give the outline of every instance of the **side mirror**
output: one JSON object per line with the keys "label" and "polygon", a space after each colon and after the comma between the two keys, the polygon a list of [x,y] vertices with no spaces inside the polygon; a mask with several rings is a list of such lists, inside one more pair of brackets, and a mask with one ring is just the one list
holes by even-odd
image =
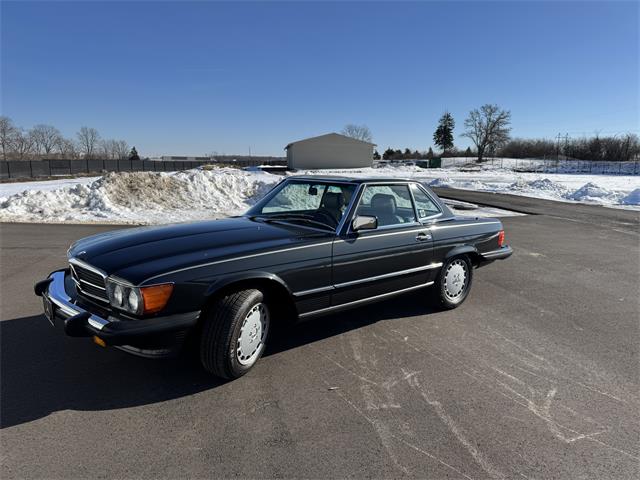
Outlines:
{"label": "side mirror", "polygon": [[377,229],[378,225],[377,217],[373,216],[361,215],[356,215],[352,221],[352,231],[369,230]]}

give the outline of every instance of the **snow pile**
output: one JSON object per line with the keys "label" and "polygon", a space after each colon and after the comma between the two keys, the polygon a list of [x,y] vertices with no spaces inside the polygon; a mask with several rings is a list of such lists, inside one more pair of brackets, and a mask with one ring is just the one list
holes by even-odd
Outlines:
{"label": "snow pile", "polygon": [[449,178],[448,177],[444,177],[442,178],[438,178],[429,182],[428,183],[429,186],[434,187],[452,187],[455,182]]}
{"label": "snow pile", "polygon": [[573,192],[565,196],[566,199],[577,201],[591,203],[598,203],[609,202],[615,199],[614,203],[619,203],[620,199],[623,195],[618,192],[615,192],[602,187],[592,182],[589,182]]}
{"label": "snow pile", "polygon": [[86,221],[129,223],[164,223],[188,219],[213,218],[241,213],[263,196],[281,177],[264,173],[256,174],[229,168],[210,170],[192,170],[174,173],[154,172],[133,172],[111,173],[86,185],[78,184],[51,190],[27,190],[4,199],[0,204],[0,220],[51,222]]}
{"label": "snow pile", "polygon": [[624,205],[640,205],[640,188],[637,188],[623,198],[622,199],[620,203]]}
{"label": "snow pile", "polygon": [[510,185],[507,189],[510,193],[522,192],[523,193],[542,193],[552,197],[556,196],[559,197],[565,197],[570,191],[563,185],[546,178],[541,178],[535,180],[527,181],[523,179],[519,179]]}

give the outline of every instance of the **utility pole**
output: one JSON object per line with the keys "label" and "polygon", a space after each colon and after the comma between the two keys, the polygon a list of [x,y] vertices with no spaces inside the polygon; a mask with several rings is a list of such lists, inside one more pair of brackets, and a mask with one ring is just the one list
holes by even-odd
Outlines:
{"label": "utility pole", "polygon": [[556,137],[557,143],[557,148],[556,146],[557,152],[557,160],[559,160],[561,140],[564,139],[564,145],[565,155],[566,153],[566,149],[568,145],[569,135],[568,133],[564,133],[566,134],[562,136],[560,132]]}

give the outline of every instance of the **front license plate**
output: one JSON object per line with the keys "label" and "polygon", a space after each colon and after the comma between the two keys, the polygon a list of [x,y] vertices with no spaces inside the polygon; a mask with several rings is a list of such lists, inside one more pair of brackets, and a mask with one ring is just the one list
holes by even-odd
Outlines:
{"label": "front license plate", "polygon": [[55,315],[54,306],[52,302],[45,296],[43,296],[43,301],[44,313],[47,318],[53,327],[54,325],[55,327]]}

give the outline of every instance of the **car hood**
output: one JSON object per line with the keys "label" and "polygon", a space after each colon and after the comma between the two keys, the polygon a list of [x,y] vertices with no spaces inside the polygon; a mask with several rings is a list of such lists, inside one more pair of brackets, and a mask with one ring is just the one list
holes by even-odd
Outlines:
{"label": "car hood", "polygon": [[245,217],[149,227],[130,228],[108,232],[84,238],[74,243],[70,248],[68,254],[104,271],[108,275],[118,276],[136,284],[143,282],[146,278],[177,269],[214,261],[220,258],[229,258],[274,248],[287,247],[312,241],[318,238],[326,238],[327,234],[296,226],[255,221]]}

